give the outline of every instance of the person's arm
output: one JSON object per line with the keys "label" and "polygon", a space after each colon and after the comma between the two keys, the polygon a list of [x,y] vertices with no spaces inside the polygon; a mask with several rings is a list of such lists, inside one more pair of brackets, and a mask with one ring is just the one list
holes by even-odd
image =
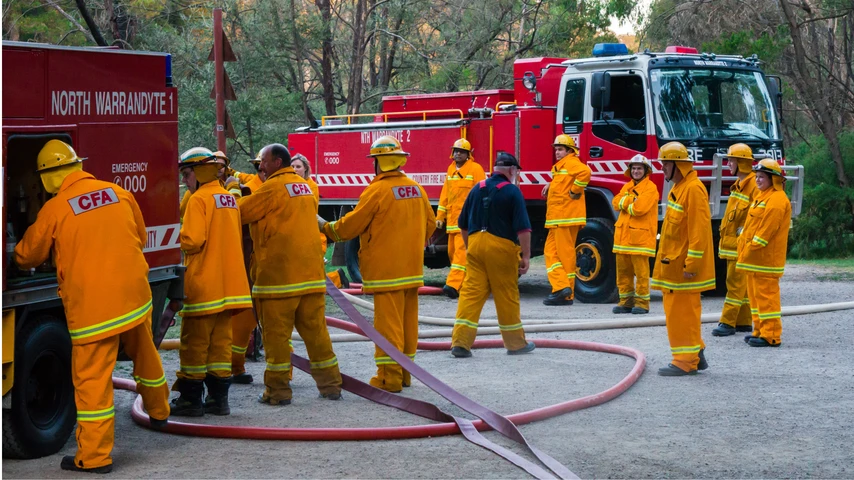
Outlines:
{"label": "person's arm", "polygon": [[426,232],[425,242],[429,240],[437,228],[438,224],[436,217],[433,212],[432,207],[429,202],[429,198],[424,188],[419,186],[420,190],[421,190],[422,200],[424,207],[426,223],[426,227],[425,234]]}
{"label": "person's arm", "polygon": [[448,179],[446,176],[440,195],[440,197],[437,209],[435,228],[443,228],[445,224],[447,215],[448,195]]}
{"label": "person's arm", "polygon": [[628,183],[623,186],[620,192],[613,198],[612,203],[614,210],[618,211],[622,211],[626,209],[632,200],[628,191],[630,185]]}
{"label": "person's arm", "polygon": [[208,224],[206,216],[206,208],[204,200],[198,195],[194,195],[190,200],[180,233],[181,250],[190,255],[195,254],[201,251],[205,245],[208,234],[207,229]]}
{"label": "person's arm", "polygon": [[523,275],[528,271],[530,264],[530,255],[531,231],[526,231],[518,234],[521,250],[521,256],[519,264],[519,275]]}
{"label": "person's arm", "polygon": [[49,201],[41,210],[38,214],[36,222],[27,229],[22,240],[15,247],[15,263],[22,269],[28,269],[36,267],[46,261],[49,257],[52,246],[56,228],[56,221]]}
{"label": "person's arm", "polygon": [[591,176],[591,169],[579,161],[574,163],[572,170],[568,173],[575,178],[569,189],[569,194],[572,199],[579,199],[589,183]]}
{"label": "person's arm", "polygon": [[240,215],[242,224],[248,224],[255,223],[262,219],[268,212],[273,204],[275,191],[271,188],[264,189],[262,188],[252,194],[245,197],[237,198],[237,204],[240,211]]}
{"label": "person's arm", "polygon": [[626,211],[633,216],[642,216],[658,206],[658,193],[657,189],[653,184],[644,189],[640,190],[635,201],[631,203],[626,207]]}
{"label": "person's arm", "polygon": [[772,196],[766,203],[765,211],[758,226],[755,231],[752,239],[744,239],[748,242],[746,247],[751,250],[758,250],[766,247],[771,239],[775,236],[781,224],[789,221],[783,208],[779,205],[772,204],[771,201],[774,197]]}
{"label": "person's arm", "polygon": [[711,230],[711,218],[705,189],[701,187],[689,188],[687,196],[688,204],[685,209],[686,218],[688,226],[688,251],[683,276],[687,279],[693,278],[699,272],[702,259],[705,254],[705,248],[712,246],[706,244],[707,230]]}
{"label": "person's arm", "polygon": [[340,242],[349,240],[358,236],[367,229],[379,208],[379,198],[374,192],[370,192],[370,186],[362,195],[355,208],[337,221],[330,222],[323,225],[323,233],[328,237],[336,242]]}
{"label": "person's arm", "polygon": [[137,228],[138,235],[140,239],[140,248],[144,249],[147,242],[147,233],[143,215],[133,195],[127,192],[127,198],[131,208]]}

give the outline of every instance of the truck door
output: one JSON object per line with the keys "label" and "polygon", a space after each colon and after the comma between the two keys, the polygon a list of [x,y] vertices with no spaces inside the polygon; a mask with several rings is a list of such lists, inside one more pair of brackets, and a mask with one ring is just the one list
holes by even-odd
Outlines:
{"label": "truck door", "polygon": [[606,90],[611,94],[596,98],[591,94],[591,106],[590,131],[583,136],[581,155],[587,159],[594,175],[604,175],[622,181],[627,161],[637,154],[644,154],[651,159],[658,151],[654,141],[650,141],[650,133],[647,126],[647,91],[644,78],[636,72],[606,72],[597,74],[609,77],[610,87]]}

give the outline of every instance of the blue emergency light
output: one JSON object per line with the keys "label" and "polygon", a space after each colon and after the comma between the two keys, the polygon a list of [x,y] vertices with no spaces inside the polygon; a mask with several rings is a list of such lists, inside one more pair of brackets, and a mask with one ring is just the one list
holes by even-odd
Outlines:
{"label": "blue emergency light", "polygon": [[628,49],[626,45],[621,43],[599,43],[594,46],[592,53],[594,57],[605,57],[623,55],[628,55]]}
{"label": "blue emergency light", "polygon": [[172,70],[172,59],[171,54],[166,54],[165,59],[165,65],[166,87],[173,87]]}

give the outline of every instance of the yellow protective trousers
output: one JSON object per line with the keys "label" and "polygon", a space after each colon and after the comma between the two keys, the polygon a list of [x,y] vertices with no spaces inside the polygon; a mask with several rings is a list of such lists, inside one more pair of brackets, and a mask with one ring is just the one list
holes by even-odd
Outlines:
{"label": "yellow protective trousers", "polygon": [[753,336],[762,338],[772,345],[777,345],[781,343],[782,324],[781,319],[781,305],[779,281],[780,277],[748,272],[747,279],[748,293],[753,323]]}
{"label": "yellow protective trousers", "polygon": [[639,255],[616,254],[616,281],[619,292],[619,305],[626,307],[637,307],[649,310],[650,291],[649,287],[650,265],[650,257]]}
{"label": "yellow protective trousers", "polygon": [[520,247],[510,240],[495,236],[487,232],[478,232],[469,236],[469,244],[467,274],[460,293],[455,323],[452,335],[452,347],[458,346],[470,350],[475,339],[479,320],[484,305],[491,292],[495,302],[500,330],[505,347],[509,350],[519,350],[527,345],[520,314],[520,296],[518,286],[518,276]]}
{"label": "yellow protective trousers", "polygon": [[466,273],[466,248],[465,243],[460,233],[448,233],[448,255],[451,263],[450,270],[445,283],[458,291],[462,288],[463,283]]}
{"label": "yellow protective trousers", "polygon": [[747,272],[745,271],[736,269],[737,259],[727,259],[727,272],[726,283],[727,291],[721,317],[720,322],[732,327],[741,326],[750,326],[752,321],[750,303],[747,292]]}
{"label": "yellow protective trousers", "polygon": [[548,279],[553,293],[568,287],[572,288],[573,293],[570,299],[574,299],[575,293],[576,265],[576,241],[577,235],[582,226],[578,225],[550,228],[544,248],[544,253]]}
{"label": "yellow protective trousers", "polygon": [[672,364],[686,372],[696,370],[699,362],[699,351],[705,347],[701,334],[701,296],[699,292],[687,293],[663,290],[663,303],[666,319],[666,325],[672,356]]}
{"label": "yellow protective trousers", "polygon": [[[381,334],[397,349],[408,356],[414,361],[416,353],[418,338],[418,287],[398,290],[374,293],[374,327]],[[391,392],[397,392],[401,390],[403,385],[410,385],[411,381],[409,372],[404,371],[400,365],[389,357],[382,349],[376,347],[374,356],[377,369],[377,374],[369,380],[372,386]]]}
{"label": "yellow protective trousers", "polygon": [[134,328],[117,335],[104,338],[94,342],[72,346],[72,378],[75,390],[75,400],[77,411],[77,422],[76,439],[78,448],[74,460],[78,467],[89,469],[112,464],[111,453],[114,442],[114,409],[112,377],[121,340],[124,350],[133,361],[133,374],[138,393],[142,396],[144,408],[152,418],[160,420],[167,418],[171,412],[168,402],[169,392],[160,357],[154,345],[151,330],[151,312],[145,320]]}
{"label": "yellow protective trousers", "polygon": [[232,315],[231,320],[232,341],[231,350],[231,371],[232,375],[238,375],[245,372],[245,357],[252,333],[257,325],[255,315],[253,309],[244,309]]}
{"label": "yellow protective trousers", "polygon": [[292,391],[289,384],[292,367],[291,362],[292,349],[290,342],[294,327],[304,341],[311,366],[311,374],[321,394],[331,394],[340,393],[342,381],[337,358],[333,350],[325,319],[325,293],[314,293],[304,295],[280,298],[264,298],[256,299],[259,309],[263,340],[266,351],[266,368],[264,378],[265,388],[264,399],[279,402],[292,399]]}
{"label": "yellow protective trousers", "polygon": [[[198,380],[203,380],[207,374],[221,378],[231,377],[232,357],[232,331],[231,318],[234,311],[228,309],[224,311],[209,315],[186,317],[182,318],[181,333],[181,341],[179,353],[180,368],[176,373],[177,379]],[[177,386],[180,382],[173,383],[173,390],[177,390]]]}

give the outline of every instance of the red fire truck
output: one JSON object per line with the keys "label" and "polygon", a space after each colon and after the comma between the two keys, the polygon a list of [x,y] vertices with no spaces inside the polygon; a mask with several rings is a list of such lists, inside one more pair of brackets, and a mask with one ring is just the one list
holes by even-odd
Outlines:
{"label": "red fire truck", "polygon": [[[167,54],[96,48],[70,48],[27,43],[3,42],[2,108],[3,232],[7,243],[3,262],[3,455],[26,459],[56,453],[67,441],[76,420],[70,365],[71,344],[61,301],[57,294],[56,270],[50,261],[31,271],[21,271],[12,263],[13,250],[47,198],[35,169],[37,153],[48,140],[58,139],[71,144],[80,155],[88,158],[82,167],[100,179],[117,183],[135,195],[147,224],[148,240],[145,249],[153,298],[154,337],[159,344],[183,297],[183,273],[179,243],[177,164],[178,151],[177,90],[171,83],[171,57]],[[98,257],[90,259],[94,263],[104,261]]]}
{"label": "red fire truck", "polygon": [[[547,232],[544,227],[545,207],[540,191],[549,180],[553,157],[552,141],[560,132],[574,137],[582,158],[594,173],[586,194],[588,222],[578,235],[576,297],[584,302],[614,302],[617,296],[614,257],[611,251],[616,214],[610,201],[627,180],[623,175],[628,160],[638,153],[655,160],[660,146],[670,141],[683,141],[709,189],[715,234],[728,197],[726,186],[736,178],[723,175],[722,153],[732,144],[742,142],[751,146],[757,156],[784,160],[779,118],[781,99],[779,78],[765,76],[756,57],[704,55],[689,47],[668,47],[665,52],[630,54],[623,44],[598,44],[590,59],[534,58],[517,60],[514,65],[514,89],[384,97],[381,113],[323,117],[321,124],[301,128],[289,135],[289,149],[309,158],[320,190],[322,214],[330,218],[351,207],[373,176],[371,160],[365,158],[370,144],[381,135],[394,135],[411,155],[405,167],[406,174],[424,186],[434,204],[438,201],[454,140],[464,136],[472,143],[474,158],[490,173],[497,150],[514,153],[522,164],[522,188],[534,229],[532,236],[533,255],[542,254]],[[425,249],[425,265],[432,267],[448,266],[444,238],[435,237]],[[345,247],[348,270],[358,279],[358,239]],[[799,213],[802,169],[793,173],[795,214]],[[667,189],[658,161],[652,178],[666,198]],[[725,263],[717,280],[724,285]]]}

